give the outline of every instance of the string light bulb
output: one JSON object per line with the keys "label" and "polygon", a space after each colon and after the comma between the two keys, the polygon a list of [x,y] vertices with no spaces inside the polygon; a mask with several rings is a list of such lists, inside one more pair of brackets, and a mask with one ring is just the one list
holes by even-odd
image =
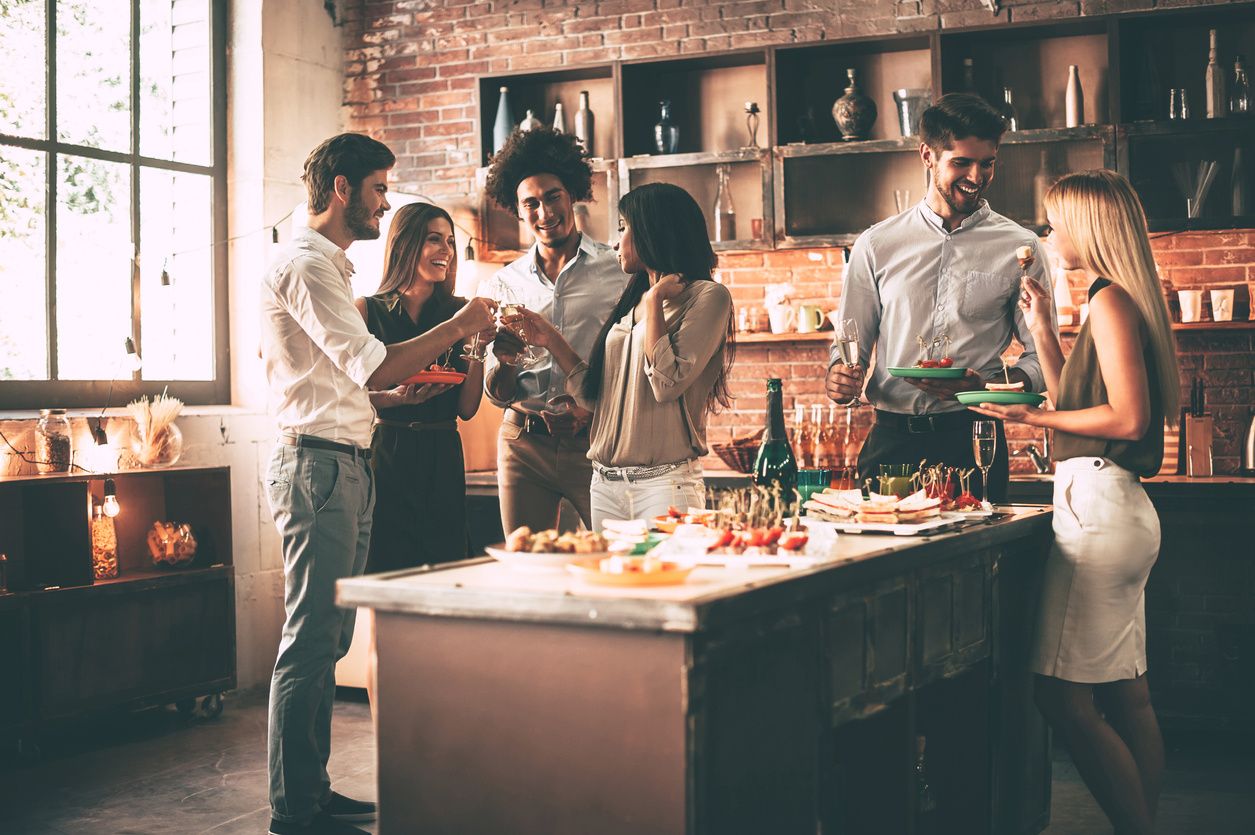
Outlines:
{"label": "string light bulb", "polygon": [[116,491],[116,484],[113,478],[107,478],[104,482],[104,496],[102,508],[105,515],[111,518],[118,516],[120,512],[120,504],[117,498]]}
{"label": "string light bulb", "polygon": [[107,435],[103,427],[102,419],[97,418],[91,421],[91,432],[94,442],[98,446],[106,446],[108,443]]}
{"label": "string light bulb", "polygon": [[471,242],[469,239],[465,248],[464,259],[469,262],[474,261],[475,259],[475,251]]}
{"label": "string light bulb", "polygon": [[161,286],[166,287],[170,286],[172,282],[167,268],[168,266],[168,259],[163,259],[163,263],[160,278],[160,282]]}
{"label": "string light bulb", "polygon": [[142,367],[142,360],[138,352],[133,337],[127,336],[124,341],[125,351],[127,355],[126,359],[131,371],[139,371]]}

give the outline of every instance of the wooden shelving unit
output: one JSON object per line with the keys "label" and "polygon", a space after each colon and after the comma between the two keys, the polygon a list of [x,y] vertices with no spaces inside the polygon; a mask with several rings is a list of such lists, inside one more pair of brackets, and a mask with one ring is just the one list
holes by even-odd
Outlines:
{"label": "wooden shelving unit", "polygon": [[[604,162],[618,171],[620,192],[647,181],[671,181],[691,191],[708,214],[713,206],[715,165],[733,165],[739,240],[719,243],[718,250],[739,250],[850,245],[865,228],[899,211],[895,192],[915,203],[926,190],[916,137],[902,137],[892,93],[897,88],[929,89],[935,97],[965,88],[964,59],[973,60],[975,91],[999,107],[1004,86],[1011,88],[1021,130],[1005,134],[989,198],[995,209],[1032,229],[1041,227],[1040,185],[1072,170],[1109,166],[1126,174],[1141,194],[1152,231],[1255,227],[1255,208],[1234,214],[1232,192],[1244,186],[1247,206],[1255,205],[1255,115],[1205,120],[1202,84],[1209,28],[1219,28],[1225,72],[1231,74],[1233,56],[1255,39],[1255,2],[1014,24],[993,21],[986,26],[924,34],[911,33],[622,62],[543,73],[487,77],[480,80],[482,136],[489,144],[498,84],[512,81],[534,96],[556,98],[561,85],[600,84],[613,110],[597,114],[598,126],[615,125],[613,147],[620,158]],[[845,88],[845,68],[855,68],[862,90],[877,102],[878,116],[867,141],[842,142],[830,108]],[[1170,168],[1179,163],[1196,166],[1201,159],[1215,159],[1221,166],[1199,217],[1188,219]],[[672,100],[673,121],[680,126],[680,154],[657,155],[652,137],[660,99]],[[1064,95],[1069,64],[1080,67],[1086,125],[1065,128]],[[1195,119],[1166,122],[1168,86],[1187,87]],[[760,141],[767,149],[746,149],[743,105],[756,100],[761,110]],[[746,236],[740,228],[755,216],[764,218],[762,236]],[[761,203],[754,192],[751,155],[761,163]],[[1234,151],[1245,150],[1244,174],[1234,183]],[[537,117],[551,122],[552,109]]]}
{"label": "wooden shelving unit", "polygon": [[[220,694],[236,686],[234,573],[232,563],[230,472],[226,467],[177,467],[168,469],[84,474],[78,473],[0,478],[0,552],[7,554],[9,593],[0,594],[0,663],[8,674],[0,678],[0,739],[16,739],[28,755],[37,755],[39,728],[48,722],[107,709],[174,702],[184,710],[202,695],[207,713],[221,710]],[[105,477],[114,480],[122,509],[116,519],[118,577],[93,580],[89,510],[92,501],[102,500]],[[154,565],[146,544],[147,530],[157,520],[190,524],[198,542],[196,557],[187,566],[172,568]]]}

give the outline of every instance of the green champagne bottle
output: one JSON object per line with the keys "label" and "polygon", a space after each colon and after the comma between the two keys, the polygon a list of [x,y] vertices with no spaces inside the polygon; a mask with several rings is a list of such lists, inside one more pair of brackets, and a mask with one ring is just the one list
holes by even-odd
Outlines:
{"label": "green champagne bottle", "polygon": [[792,505],[797,482],[798,468],[785,428],[782,386],[780,378],[770,378],[767,382],[767,420],[764,436],[755,461],[754,474],[755,484],[769,489],[775,487],[780,488],[786,508]]}

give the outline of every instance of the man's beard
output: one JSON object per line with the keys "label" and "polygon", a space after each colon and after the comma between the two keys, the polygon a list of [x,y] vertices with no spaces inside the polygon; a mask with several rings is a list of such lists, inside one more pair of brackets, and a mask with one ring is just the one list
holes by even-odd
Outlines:
{"label": "man's beard", "polygon": [[367,210],[358,188],[354,190],[345,213],[345,223],[354,240],[372,240],[380,237],[380,230],[378,226],[370,223],[374,213]]}
{"label": "man's beard", "polygon": [[956,203],[952,190],[957,190],[952,183],[950,189],[942,189],[936,178],[934,176],[934,187],[947,205],[957,214],[970,215],[980,206],[980,201],[983,195],[984,189],[979,189],[974,196],[970,197],[960,194],[959,199],[972,202],[970,209]]}

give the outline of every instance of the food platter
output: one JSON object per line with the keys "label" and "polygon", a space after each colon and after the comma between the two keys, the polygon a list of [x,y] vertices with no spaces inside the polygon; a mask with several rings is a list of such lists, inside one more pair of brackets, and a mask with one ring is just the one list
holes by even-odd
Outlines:
{"label": "food platter", "polygon": [[576,560],[592,560],[595,566],[598,559],[607,556],[606,552],[596,553],[586,553],[510,551],[502,544],[485,547],[486,553],[512,569],[525,572],[562,572],[568,564]]}
{"label": "food platter", "polygon": [[1045,400],[1045,396],[1033,392],[1011,391],[997,391],[980,390],[959,392],[955,396],[963,405],[968,406],[978,405],[982,403],[990,403],[1000,405],[1038,405]]}
{"label": "food platter", "polygon": [[462,383],[466,378],[465,374],[460,372],[447,370],[434,370],[428,369],[412,376],[402,381],[404,385],[417,384],[450,384],[454,385]]}
{"label": "food platter", "polygon": [[676,585],[684,583],[696,565],[664,562],[659,570],[646,572],[636,571],[626,571],[622,573],[603,572],[600,567],[600,559],[585,555],[581,556],[567,565],[567,570],[581,580],[590,584],[623,587],[642,587]]}
{"label": "food platter", "polygon": [[887,369],[891,376],[904,378],[925,379],[954,379],[963,378],[967,372],[967,368],[951,367],[891,367]]}
{"label": "food platter", "polygon": [[944,531],[965,521],[964,514],[946,511],[933,518],[917,523],[865,523],[854,521],[829,521],[814,519],[807,519],[806,524],[810,527],[825,527],[843,533],[857,534],[868,533],[885,533],[903,536],[918,536]]}

